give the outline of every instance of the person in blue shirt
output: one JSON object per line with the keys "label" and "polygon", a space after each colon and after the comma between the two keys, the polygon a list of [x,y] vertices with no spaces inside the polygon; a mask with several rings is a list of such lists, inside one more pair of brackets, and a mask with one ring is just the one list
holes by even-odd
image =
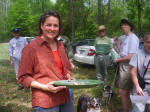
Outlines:
{"label": "person in blue shirt", "polygon": [[[20,36],[19,31],[19,29],[18,28],[14,28],[12,31],[13,38],[9,41],[9,49],[10,63],[13,67],[14,66],[15,71],[16,75],[16,79],[18,80],[18,70],[21,57],[21,54],[24,47],[28,44],[26,39],[25,38]],[[21,84],[19,84],[18,90],[20,90],[24,88],[25,87]]]}

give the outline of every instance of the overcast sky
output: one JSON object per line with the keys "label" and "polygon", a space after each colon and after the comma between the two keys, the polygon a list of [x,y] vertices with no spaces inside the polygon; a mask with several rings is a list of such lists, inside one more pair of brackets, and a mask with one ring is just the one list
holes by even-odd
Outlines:
{"label": "overcast sky", "polygon": [[57,1],[55,0],[50,0],[55,3]]}

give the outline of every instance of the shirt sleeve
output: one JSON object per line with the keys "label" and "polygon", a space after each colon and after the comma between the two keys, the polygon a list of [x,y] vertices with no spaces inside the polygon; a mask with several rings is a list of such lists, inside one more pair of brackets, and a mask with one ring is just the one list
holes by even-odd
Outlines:
{"label": "shirt sleeve", "polygon": [[21,59],[19,69],[19,76],[18,81],[26,87],[30,87],[32,81],[34,81],[33,77],[31,77],[35,74],[33,73],[34,67],[34,62],[35,56],[34,56],[35,54],[33,48],[29,47],[30,46],[25,46],[25,48],[23,50]]}
{"label": "shirt sleeve", "polygon": [[137,67],[138,63],[138,54],[137,53],[133,55],[129,63],[131,66]]}
{"label": "shirt sleeve", "polygon": [[13,49],[11,41],[9,43],[9,55],[12,56],[13,54]]}

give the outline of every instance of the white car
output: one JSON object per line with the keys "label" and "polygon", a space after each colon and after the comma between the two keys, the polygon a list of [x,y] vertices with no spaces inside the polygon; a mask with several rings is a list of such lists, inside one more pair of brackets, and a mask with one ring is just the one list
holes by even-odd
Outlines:
{"label": "white car", "polygon": [[30,43],[31,41],[35,39],[35,37],[23,37],[26,38],[27,42]]}
{"label": "white car", "polygon": [[81,41],[80,40],[79,45],[77,45],[75,49],[74,60],[81,63],[87,64],[94,65],[94,59],[95,53],[95,49],[94,45],[95,39],[85,39]]}

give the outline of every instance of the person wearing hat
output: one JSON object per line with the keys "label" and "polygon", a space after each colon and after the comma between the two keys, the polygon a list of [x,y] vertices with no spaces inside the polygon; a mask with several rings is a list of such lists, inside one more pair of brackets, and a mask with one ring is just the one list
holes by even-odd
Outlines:
{"label": "person wearing hat", "polygon": [[104,88],[107,87],[108,79],[107,67],[110,65],[111,59],[110,55],[109,54],[112,47],[112,43],[110,39],[110,37],[109,39],[106,35],[106,30],[107,30],[105,26],[104,25],[100,25],[98,28],[98,31],[99,35],[96,39],[94,45],[96,50],[96,54],[94,58],[96,67],[96,78],[99,80],[103,80],[104,78]]}
{"label": "person wearing hat", "polygon": [[122,19],[120,23],[120,26],[122,31],[124,35],[121,36],[121,40],[120,38],[115,38],[114,40],[115,42],[118,46],[119,50],[120,58],[115,59],[114,61],[115,63],[119,63],[119,76],[120,74],[119,81],[119,94],[122,102],[123,110],[122,112],[129,112],[131,104],[131,101],[129,95],[130,95],[133,84],[132,83],[131,75],[130,71],[131,67],[129,64],[129,62],[132,56],[137,52],[139,45],[139,40],[138,38],[133,32],[134,27],[128,19]]}
{"label": "person wearing hat", "polygon": [[[12,35],[14,36],[9,42],[9,50],[10,60],[10,64],[14,66],[15,71],[16,75],[16,79],[18,80],[18,71],[21,55],[21,53],[23,49],[27,44],[27,40],[23,37],[21,37],[19,33],[19,29],[18,28],[14,28],[12,31]],[[19,84],[18,90],[20,90],[24,88],[25,87],[21,84]]]}

